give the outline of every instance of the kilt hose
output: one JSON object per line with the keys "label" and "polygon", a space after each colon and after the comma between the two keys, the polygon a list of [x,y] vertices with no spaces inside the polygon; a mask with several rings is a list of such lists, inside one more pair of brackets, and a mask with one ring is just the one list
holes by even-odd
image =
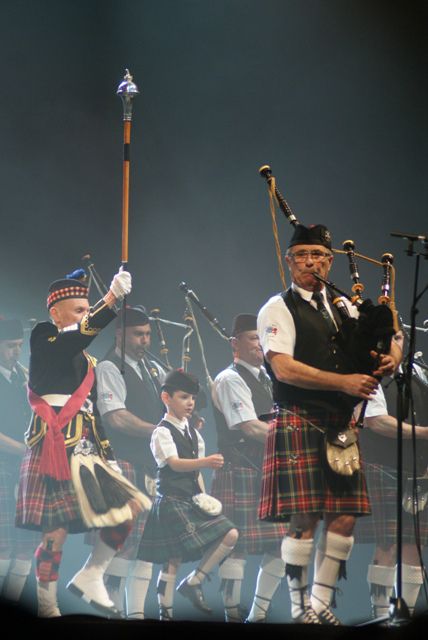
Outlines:
{"label": "kilt hose", "polygon": [[[141,538],[148,515],[148,511],[144,510],[138,514],[137,518],[133,520],[133,525],[130,533],[127,537],[123,546],[117,553],[115,557],[119,557],[128,560],[135,560]],[[147,494],[145,486],[145,474],[141,468],[136,468],[134,464],[122,459],[117,459],[117,462],[123,474],[123,476],[143,492]],[[85,544],[93,546],[98,534],[96,530],[91,530],[85,534],[84,539]]]}
{"label": "kilt hose", "polygon": [[[373,515],[357,522],[354,533],[355,543],[373,543],[386,549],[397,542],[397,472],[395,468],[369,463],[365,463],[365,472]],[[402,542],[408,544],[415,544],[415,518],[403,509],[402,514]],[[423,511],[418,512],[418,521],[421,546],[425,546],[428,542],[428,504]],[[407,482],[411,488],[411,481],[407,480],[408,474],[403,470],[403,489]]]}
{"label": "kilt hose", "polygon": [[200,559],[207,550],[215,543],[220,541],[235,525],[223,515],[213,517],[202,513],[192,502],[190,497],[157,496],[149,513],[138,552],[138,559],[154,563],[164,563],[173,558],[180,559],[183,563]]}
{"label": "kilt hose", "polygon": [[214,472],[210,493],[223,503],[223,514],[235,524],[239,531],[239,538],[233,552],[244,553],[250,555],[261,555],[268,552],[274,555],[280,550],[282,540],[287,533],[287,526],[283,523],[264,522],[258,519],[258,508],[261,490],[261,473],[253,468],[237,466],[227,462],[223,468]]}
{"label": "kilt hose", "polygon": [[16,500],[15,496],[19,478],[19,457],[0,455],[0,552],[10,557],[20,555],[27,557],[31,557],[39,544],[41,536],[38,532],[30,531],[26,531],[16,528],[15,524],[16,508]]}
{"label": "kilt hose", "polygon": [[273,521],[288,521],[293,514],[324,513],[351,514],[357,516],[370,514],[370,504],[364,474],[360,469],[351,476],[341,476],[333,472],[328,465],[324,451],[324,434],[308,424],[308,420],[320,427],[335,429],[339,432],[343,426],[343,416],[315,409],[310,413],[297,406],[290,406],[287,411],[281,410],[269,430],[266,446],[263,466],[261,498],[259,508],[259,516],[262,520]]}

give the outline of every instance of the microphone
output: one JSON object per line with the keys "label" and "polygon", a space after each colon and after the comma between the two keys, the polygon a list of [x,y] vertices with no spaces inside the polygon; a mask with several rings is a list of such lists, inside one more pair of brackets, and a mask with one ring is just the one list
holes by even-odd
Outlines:
{"label": "microphone", "polygon": [[184,291],[185,295],[194,302],[199,308],[207,319],[211,325],[221,336],[227,340],[231,339],[229,337],[226,331],[220,324],[216,317],[211,313],[208,310],[200,301],[198,297],[195,292],[191,288],[190,290],[188,286],[185,282],[181,282],[179,286],[180,290]]}
{"label": "microphone", "polygon": [[397,237],[410,240],[413,241],[417,241],[419,240],[423,242],[427,242],[428,240],[428,236],[424,235],[411,234],[398,232],[391,232],[390,235],[394,237]]}

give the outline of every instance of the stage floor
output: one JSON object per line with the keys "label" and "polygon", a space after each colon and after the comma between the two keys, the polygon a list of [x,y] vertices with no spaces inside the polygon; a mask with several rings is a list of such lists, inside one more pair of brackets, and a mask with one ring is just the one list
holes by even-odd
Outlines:
{"label": "stage floor", "polygon": [[123,640],[136,638],[141,639],[154,638],[159,639],[170,638],[190,640],[204,640],[208,637],[221,640],[223,636],[255,639],[264,636],[271,640],[289,638],[307,639],[315,638],[320,640],[324,638],[360,640],[371,638],[398,640],[425,636],[428,623],[428,615],[424,614],[410,621],[396,625],[382,625],[378,623],[368,623],[356,626],[331,627],[312,625],[278,624],[235,624],[220,622],[181,621],[165,622],[154,620],[136,621],[107,619],[94,615],[65,615],[59,618],[41,619],[17,607],[5,605],[2,609],[2,618],[7,629],[18,637],[29,632],[35,636],[48,638],[53,636],[61,640],[65,638],[98,640],[114,638]]}

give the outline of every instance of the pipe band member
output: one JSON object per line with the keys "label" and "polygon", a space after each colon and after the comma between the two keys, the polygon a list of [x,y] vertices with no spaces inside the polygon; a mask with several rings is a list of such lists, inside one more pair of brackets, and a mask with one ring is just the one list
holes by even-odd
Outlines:
{"label": "pipe band member", "polygon": [[[86,531],[88,527],[82,516],[81,499],[84,486],[76,487],[71,476],[71,459],[75,447],[91,447],[96,451],[100,460],[106,461],[105,468],[117,467],[112,449],[101,428],[93,409],[96,392],[94,369],[95,360],[85,351],[93,340],[116,316],[112,306],[131,291],[131,275],[122,269],[114,276],[107,295],[92,307],[89,306],[87,285],[81,278],[84,274],[83,269],[52,283],[48,289],[47,306],[51,321],[38,323],[32,331],[30,339],[29,400],[33,410],[33,415],[26,437],[27,448],[21,469],[16,518],[17,526],[42,532],[42,541],[35,553],[37,586],[38,614],[42,617],[55,617],[61,615],[57,601],[57,584],[63,545],[68,534]],[[84,599],[106,615],[115,614],[114,604],[109,598],[103,582],[103,572],[129,533],[132,517],[116,525],[102,528],[96,544],[85,564],[68,585],[71,591]],[[123,488],[124,497],[114,505],[109,502],[118,492],[113,491],[119,481],[103,471],[104,481],[98,483],[93,478],[87,498],[97,512],[107,518],[113,505],[127,513],[133,501]]]}
{"label": "pipe band member", "polygon": [[[399,364],[401,352],[392,345],[390,354],[383,354],[374,375],[351,373],[346,354],[339,347],[336,336],[341,319],[330,299],[329,293],[313,273],[327,279],[333,260],[330,233],[324,225],[305,226],[297,224],[289,244],[286,260],[293,282],[288,290],[271,298],[259,311],[258,330],[268,370],[272,376],[274,400],[280,408],[274,429],[269,433],[264,462],[262,493],[259,514],[262,519],[290,522],[290,529],[283,542],[282,551],[290,593],[292,620],[305,623],[336,625],[341,623],[331,610],[337,579],[344,573],[344,565],[352,550],[355,518],[371,512],[363,471],[358,470],[351,476],[340,476],[330,469],[323,455],[324,437],[311,423],[337,433],[353,425],[352,414],[357,399],[370,399],[378,386],[378,380],[373,376],[390,374]],[[312,588],[308,587],[308,568],[311,561],[316,529],[321,519],[324,519],[324,529],[318,541],[315,563],[315,573]],[[356,313],[355,307],[349,307],[350,314]]]}
{"label": "pipe band member", "polygon": [[199,470],[206,468],[217,469],[225,462],[221,454],[205,455],[205,446],[202,436],[189,422],[199,390],[199,382],[193,375],[179,371],[170,371],[163,382],[161,396],[166,408],[166,414],[153,433],[151,441],[151,448],[157,464],[157,494],[143,533],[138,554],[139,559],[163,565],[158,577],[157,588],[161,620],[171,620],[173,616],[173,603],[177,570],[181,563],[198,560],[198,567],[182,580],[176,590],[199,610],[208,614],[212,611],[204,599],[202,583],[213,568],[224,560],[232,552],[238,538],[238,532],[233,523],[225,516],[208,514],[196,505],[192,499],[196,495],[203,494],[203,480]]}

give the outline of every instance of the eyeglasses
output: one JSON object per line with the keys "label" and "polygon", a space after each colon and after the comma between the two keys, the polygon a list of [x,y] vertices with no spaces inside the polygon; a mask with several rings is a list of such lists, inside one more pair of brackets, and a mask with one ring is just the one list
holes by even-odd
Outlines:
{"label": "eyeglasses", "polygon": [[297,263],[306,262],[309,257],[314,262],[320,262],[327,258],[333,255],[330,253],[317,250],[310,251],[306,250],[302,250],[293,253],[287,254]]}

